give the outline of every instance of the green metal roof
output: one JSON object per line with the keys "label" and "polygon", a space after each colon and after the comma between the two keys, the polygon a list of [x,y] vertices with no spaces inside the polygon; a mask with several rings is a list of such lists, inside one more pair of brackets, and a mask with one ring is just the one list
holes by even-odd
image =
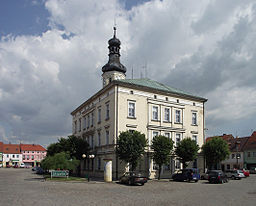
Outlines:
{"label": "green metal roof", "polygon": [[184,96],[184,95],[187,96],[197,98],[199,98],[205,101],[207,101],[207,99],[197,96],[191,94],[187,92],[169,86],[158,82],[147,78],[142,78],[144,79],[127,79],[117,80],[120,82],[127,83],[132,85],[141,86],[153,89],[170,93],[172,93]]}

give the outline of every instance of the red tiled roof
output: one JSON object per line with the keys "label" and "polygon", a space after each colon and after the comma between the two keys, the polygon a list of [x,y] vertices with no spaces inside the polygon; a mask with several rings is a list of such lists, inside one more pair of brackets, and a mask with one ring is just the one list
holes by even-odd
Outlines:
{"label": "red tiled roof", "polygon": [[223,136],[215,136],[206,138],[206,142],[207,142],[213,138],[215,137],[219,137],[227,141],[229,141],[235,138],[233,136],[232,134],[227,134],[229,135],[225,134],[221,135]]}
{"label": "red tiled roof", "polygon": [[255,150],[256,148],[256,132],[255,130],[249,138],[248,136],[248,140],[244,148],[244,150]]}
{"label": "red tiled roof", "polygon": [[3,152],[3,142],[0,142],[0,152]]}
{"label": "red tiled roof", "polygon": [[40,145],[32,144],[20,144],[21,150],[22,151],[46,151],[46,149]]}
{"label": "red tiled roof", "polygon": [[3,144],[3,153],[8,154],[20,154],[20,145],[16,144]]}
{"label": "red tiled roof", "polygon": [[229,146],[231,152],[237,152],[235,151],[241,152],[243,151],[246,144],[249,138],[250,137],[243,137],[239,138],[236,138],[232,139],[229,141],[227,142],[230,143]]}

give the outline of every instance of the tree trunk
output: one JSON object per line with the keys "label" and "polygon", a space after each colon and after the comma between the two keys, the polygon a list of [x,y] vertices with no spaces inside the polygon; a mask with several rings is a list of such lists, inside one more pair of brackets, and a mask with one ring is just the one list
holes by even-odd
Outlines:
{"label": "tree trunk", "polygon": [[160,180],[160,177],[162,169],[162,165],[159,165],[159,169],[158,180]]}

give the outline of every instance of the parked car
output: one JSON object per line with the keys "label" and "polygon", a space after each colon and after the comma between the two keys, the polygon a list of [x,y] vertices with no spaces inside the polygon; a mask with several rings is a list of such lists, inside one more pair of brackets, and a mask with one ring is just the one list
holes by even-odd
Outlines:
{"label": "parked car", "polygon": [[244,173],[240,170],[227,170],[226,173],[227,177],[233,179],[239,179],[240,181],[240,179],[245,177]]}
{"label": "parked car", "polygon": [[255,167],[251,167],[249,171],[251,174],[256,174],[256,168]]}
{"label": "parked car", "polygon": [[37,166],[36,174],[37,174],[41,175],[45,173],[46,172],[42,169],[44,168],[38,167]]}
{"label": "parked car", "polygon": [[139,173],[131,172],[127,172],[122,176],[120,177],[119,182],[125,184],[133,185],[137,184],[144,185],[147,181],[147,177],[143,176]]}
{"label": "parked car", "polygon": [[25,164],[23,163],[21,163],[20,166],[20,168],[25,168]]}
{"label": "parked car", "polygon": [[32,167],[32,171],[36,171],[38,167],[36,166],[37,167]]}
{"label": "parked car", "polygon": [[199,169],[195,168],[188,168],[180,170],[179,170],[175,172],[172,176],[172,179],[175,181],[189,181],[187,182],[194,180],[192,181],[198,182],[199,179],[200,181],[200,176]]}
{"label": "parked car", "polygon": [[249,177],[250,173],[248,170],[242,169],[244,170],[242,170],[245,176],[245,177]]}
{"label": "parked car", "polygon": [[200,175],[202,180],[208,180],[208,178],[210,170],[206,171],[208,172],[203,173]]}
{"label": "parked car", "polygon": [[220,170],[212,170],[210,171],[209,172],[208,179],[209,183],[221,183],[221,184],[229,182],[228,181],[227,175],[222,171]]}

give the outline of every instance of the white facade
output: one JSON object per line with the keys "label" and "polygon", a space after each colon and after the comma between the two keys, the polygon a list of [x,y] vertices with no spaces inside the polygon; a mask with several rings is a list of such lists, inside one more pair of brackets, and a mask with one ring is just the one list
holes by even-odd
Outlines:
{"label": "white facade", "polygon": [[6,167],[8,165],[13,166],[18,165],[19,167],[22,162],[22,154],[5,154],[4,152],[3,157],[3,166]]}

